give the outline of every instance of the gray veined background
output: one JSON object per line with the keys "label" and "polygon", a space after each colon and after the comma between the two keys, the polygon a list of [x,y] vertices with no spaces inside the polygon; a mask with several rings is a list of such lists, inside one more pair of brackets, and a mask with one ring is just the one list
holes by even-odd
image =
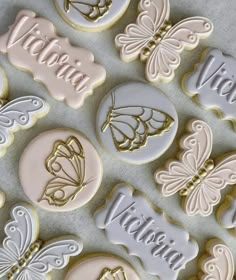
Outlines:
{"label": "gray veined background", "polygon": [[[229,245],[233,252],[236,260],[236,241],[216,222],[214,214],[207,218],[195,217],[187,217],[181,208],[178,195],[168,198],[163,198],[157,190],[153,178],[153,174],[156,168],[161,166],[167,159],[174,156],[177,150],[177,140],[164,156],[152,163],[140,166],[131,165],[115,159],[103,150],[97,141],[95,133],[95,126],[96,110],[101,99],[111,88],[121,83],[133,80],[144,81],[144,67],[139,61],[128,64],[122,63],[113,42],[115,35],[123,31],[126,25],[135,20],[138,1],[132,0],[127,12],[122,19],[110,30],[100,33],[85,33],[74,30],[58,15],[52,0],[7,0],[0,0],[0,34],[6,32],[8,27],[14,20],[17,13],[20,9],[32,9],[40,15],[51,19],[55,25],[59,34],[68,37],[73,44],[91,49],[94,53],[97,61],[105,66],[108,75],[106,83],[95,91],[94,95],[88,98],[83,107],[77,110],[71,109],[61,102],[56,101],[50,97],[43,85],[33,81],[31,76],[18,70],[8,62],[7,57],[0,53],[0,63],[6,70],[9,80],[11,99],[23,95],[33,94],[46,98],[52,107],[48,116],[40,120],[34,128],[16,134],[15,141],[4,158],[0,159],[0,185],[7,193],[7,204],[4,209],[0,209],[0,241],[4,236],[3,228],[5,223],[9,218],[9,210],[16,203],[27,200],[20,185],[18,177],[18,162],[21,154],[27,143],[42,131],[58,127],[71,127],[83,132],[97,148],[102,158],[104,169],[104,180],[97,194],[87,206],[70,213],[49,213],[38,209],[42,239],[49,239],[60,234],[71,233],[79,234],[83,240],[84,244],[83,254],[90,252],[112,252],[129,261],[137,270],[143,280],[151,280],[156,278],[145,273],[137,259],[129,256],[123,248],[110,244],[102,231],[96,229],[92,216],[96,208],[102,204],[107,194],[115,184],[121,181],[127,181],[146,193],[154,203],[163,209],[170,215],[182,223],[185,227],[199,243],[201,252],[203,252],[205,243],[210,237],[218,237],[224,240]],[[214,136],[213,157],[236,149],[236,134],[231,128],[229,124],[218,120],[212,112],[202,110],[184,95],[180,87],[180,80],[184,73],[190,70],[193,64],[197,62],[203,49],[207,47],[217,47],[230,54],[236,56],[236,29],[235,25],[236,5],[236,0],[170,0],[171,4],[171,22],[176,22],[188,16],[196,15],[209,17],[214,23],[215,27],[213,35],[207,40],[203,40],[198,48],[191,52],[187,51],[183,54],[181,67],[176,71],[176,78],[169,84],[160,84],[159,86],[176,106],[180,121],[178,136],[182,136],[184,123],[191,118],[200,118],[208,122],[213,130]],[[179,279],[183,280],[197,273],[197,261],[192,261],[185,270],[180,273]],[[53,272],[52,279],[63,280],[66,270]],[[222,193],[224,198],[225,194],[230,191],[232,187],[228,187]]]}

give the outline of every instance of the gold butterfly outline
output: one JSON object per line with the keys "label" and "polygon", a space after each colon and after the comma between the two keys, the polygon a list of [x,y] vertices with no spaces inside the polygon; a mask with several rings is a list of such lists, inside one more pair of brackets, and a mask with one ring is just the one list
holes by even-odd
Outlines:
{"label": "gold butterfly outline", "polygon": [[174,119],[166,113],[157,109],[152,108],[143,106],[128,106],[116,107],[115,102],[115,94],[116,93],[112,92],[112,105],[109,110],[106,121],[102,126],[101,131],[105,132],[109,126],[116,149],[120,152],[131,152],[139,149],[147,145],[148,138],[156,136],[161,136],[169,131],[174,123]]}
{"label": "gold butterfly outline", "polygon": [[97,280],[128,280],[128,279],[124,270],[122,267],[118,267],[112,270],[108,268],[105,268],[102,272],[102,273]]}
{"label": "gold butterfly outline", "polygon": [[53,177],[48,183],[41,198],[40,197],[39,202],[45,200],[51,205],[59,207],[63,207],[65,205],[69,202],[74,200],[77,196],[92,180],[85,181],[85,154],[82,145],[78,139],[74,136],[70,136],[66,141],[59,140],[54,143],[53,149],[51,153],[46,160],[45,165],[47,170]]}
{"label": "gold butterfly outline", "polygon": [[[97,21],[108,13],[112,5],[112,0],[98,0],[96,5],[85,3],[82,1],[68,0],[64,0],[64,10],[68,13],[70,12],[70,8],[72,7],[80,13],[85,19],[89,21],[95,22]],[[84,7],[88,9],[88,12],[86,13],[80,8],[83,7]]]}

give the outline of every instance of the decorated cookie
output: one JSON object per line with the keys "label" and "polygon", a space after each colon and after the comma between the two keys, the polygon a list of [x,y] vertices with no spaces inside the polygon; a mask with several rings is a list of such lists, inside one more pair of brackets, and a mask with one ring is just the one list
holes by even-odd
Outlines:
{"label": "decorated cookie", "polygon": [[3,208],[5,204],[6,200],[6,195],[1,189],[0,192],[0,208]]}
{"label": "decorated cookie", "polygon": [[105,205],[95,213],[95,219],[97,227],[104,230],[108,238],[112,243],[122,245],[126,247],[130,255],[137,256],[141,261],[145,270],[150,274],[158,276],[162,280],[168,280],[177,279],[180,270],[184,269],[186,264],[197,256],[198,252],[198,246],[194,241],[190,239],[189,233],[175,223],[170,222],[170,218],[165,215],[160,209],[156,209],[142,194],[136,191],[126,183],[122,183],[115,188],[107,200]]}
{"label": "decorated cookie", "polygon": [[213,239],[209,241],[208,242],[206,246],[207,254],[200,258],[199,265],[201,269],[201,272],[199,273],[199,277],[195,277],[194,279],[205,280],[233,280],[234,278],[234,261],[232,253],[230,250],[221,240],[217,239]]}
{"label": "decorated cookie", "polygon": [[211,109],[217,112],[219,117],[223,118],[223,120],[228,120],[233,122],[236,131],[236,59],[230,56],[223,54],[220,50],[216,49],[205,50],[201,62],[194,67],[194,71],[185,75],[182,82],[182,87],[185,93],[192,97],[196,102],[202,106],[207,109]]}
{"label": "decorated cookie", "polygon": [[121,34],[116,37],[115,42],[116,46],[121,49],[120,54],[122,60],[126,62],[132,61],[138,58],[142,61],[146,61],[146,68],[145,72],[147,80],[151,82],[157,82],[161,81],[166,82],[170,82],[174,77],[175,70],[179,67],[181,60],[180,55],[184,49],[193,49],[198,46],[199,40],[207,37],[213,32],[213,24],[209,19],[201,17],[192,17],[183,20],[173,26],[169,20],[170,8],[169,0],[140,0],[139,5],[139,11],[140,13],[135,24],[131,24],[127,26],[124,34]]}
{"label": "decorated cookie", "polygon": [[83,103],[85,98],[92,93],[94,88],[103,83],[105,79],[106,73],[103,67],[94,63],[94,56],[90,51],[77,47],[72,46],[66,38],[59,37],[55,32],[55,27],[49,20],[37,17],[33,11],[23,10],[18,13],[15,21],[6,34],[0,36],[0,51],[7,54],[11,63],[20,69],[31,72],[35,80],[41,81],[47,88],[51,96],[60,101],[65,101],[71,108],[79,108]]}
{"label": "decorated cookie", "polygon": [[156,182],[160,185],[163,196],[168,197],[178,192],[184,198],[183,203],[183,207],[188,216],[193,216],[197,215],[206,216],[211,214],[214,206],[220,202],[221,196],[221,190],[225,188],[228,185],[232,185],[236,183],[236,154],[235,152],[228,155],[221,156],[221,158],[215,161],[209,159],[212,150],[213,138],[211,128],[204,122],[200,120],[191,120],[187,127],[189,133],[180,140],[181,154],[177,160],[169,160],[164,169],[158,169],[155,174]]}
{"label": "decorated cookie", "polygon": [[65,280],[76,280],[80,279],[93,280],[141,280],[133,268],[125,261],[113,255],[101,253],[102,254],[95,254],[84,256],[68,273]]}
{"label": "decorated cookie", "polygon": [[83,247],[81,240],[75,236],[66,236],[45,242],[41,241],[38,236],[39,232],[39,229],[37,213],[32,207],[27,204],[23,204],[14,207],[11,212],[11,220],[5,227],[5,231],[6,237],[3,241],[2,246],[0,249],[0,279],[5,276],[9,279],[13,280],[28,279],[26,280],[49,279],[49,273],[54,269],[60,269],[65,267],[68,263],[70,257],[79,255]]}
{"label": "decorated cookie", "polygon": [[74,0],[54,0],[56,6],[58,11],[65,21],[69,23],[73,27],[80,30],[87,31],[101,31],[108,28],[121,18],[128,6],[131,0],[124,0],[120,1],[112,0],[84,0],[80,1]]}
{"label": "decorated cookie", "polygon": [[0,157],[4,156],[8,147],[11,145],[14,139],[14,132],[15,132],[21,129],[27,129],[31,127],[35,124],[38,119],[44,117],[48,113],[49,109],[49,105],[42,99],[38,97],[34,96],[26,96],[17,98],[11,101],[8,101],[8,84],[6,76],[4,70],[0,68]]}
{"label": "decorated cookie", "polygon": [[69,129],[63,128],[44,132],[31,141],[24,151],[20,159],[19,168],[19,176],[24,191],[29,198],[37,205],[47,210],[54,211],[69,211],[81,207],[91,200],[96,193],[100,185],[102,178],[102,164],[98,155],[94,147],[86,138],[76,131]]}
{"label": "decorated cookie", "polygon": [[229,232],[235,236],[236,238],[236,190],[234,189],[230,195],[228,195],[223,203],[219,208],[217,212],[217,219],[220,224],[225,228],[229,230]]}
{"label": "decorated cookie", "polygon": [[104,147],[116,156],[131,163],[140,164],[152,161],[160,156],[167,150],[174,140],[178,126],[178,117],[175,109],[173,105],[164,94],[154,87],[141,83],[133,82],[120,85],[115,88],[105,96],[98,110],[96,123],[98,136]]}

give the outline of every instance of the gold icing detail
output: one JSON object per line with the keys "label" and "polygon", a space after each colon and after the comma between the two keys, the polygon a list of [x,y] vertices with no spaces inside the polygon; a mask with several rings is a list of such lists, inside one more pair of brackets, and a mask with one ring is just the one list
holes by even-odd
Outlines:
{"label": "gold icing detail", "polygon": [[49,204],[54,206],[61,207],[65,205],[69,202],[75,199],[77,196],[92,180],[85,182],[85,156],[83,148],[79,140],[75,136],[71,136],[65,141],[59,140],[54,143],[53,149],[51,153],[46,160],[45,165],[48,172],[54,176],[48,183],[41,198],[40,197],[39,202],[46,200]]}
{"label": "gold icing detail", "polygon": [[201,184],[205,177],[209,174],[211,170],[213,170],[215,165],[213,160],[209,159],[204,163],[203,167],[199,169],[198,173],[191,179],[191,181],[187,183],[185,188],[179,191],[180,196],[182,196],[184,197],[189,195],[191,191],[195,189],[195,188]]}
{"label": "gold icing detail", "polygon": [[125,271],[124,271],[123,267],[118,267],[113,270],[109,269],[110,268],[105,268],[102,272],[102,273],[97,280],[129,280],[126,275]]}
{"label": "gold icing detail", "polygon": [[[106,15],[109,11],[112,5],[112,0],[97,0],[97,4],[91,4],[85,3],[82,1],[68,0],[64,0],[64,9],[68,14],[70,11],[70,7],[72,7],[76,10],[87,20],[92,22],[96,22]],[[80,10],[77,6],[77,5],[81,5],[86,7],[90,10],[86,13]]]}

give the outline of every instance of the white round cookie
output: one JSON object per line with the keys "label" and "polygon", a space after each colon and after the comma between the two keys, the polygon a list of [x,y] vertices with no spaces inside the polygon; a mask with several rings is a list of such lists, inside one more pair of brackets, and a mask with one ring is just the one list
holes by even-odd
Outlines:
{"label": "white round cookie", "polygon": [[140,82],[132,82],[125,84],[119,85],[108,93],[104,98],[99,107],[97,114],[96,126],[98,137],[104,147],[114,155],[130,163],[139,164],[150,162],[160,157],[170,146],[175,138],[178,126],[178,117],[174,106],[169,100],[161,91],[154,87]]}
{"label": "white round cookie", "polygon": [[89,31],[94,32],[101,31],[110,27],[117,21],[122,17],[128,7],[130,0],[85,0],[81,1],[65,0],[54,0],[56,8],[65,21],[75,28],[84,31]]}

